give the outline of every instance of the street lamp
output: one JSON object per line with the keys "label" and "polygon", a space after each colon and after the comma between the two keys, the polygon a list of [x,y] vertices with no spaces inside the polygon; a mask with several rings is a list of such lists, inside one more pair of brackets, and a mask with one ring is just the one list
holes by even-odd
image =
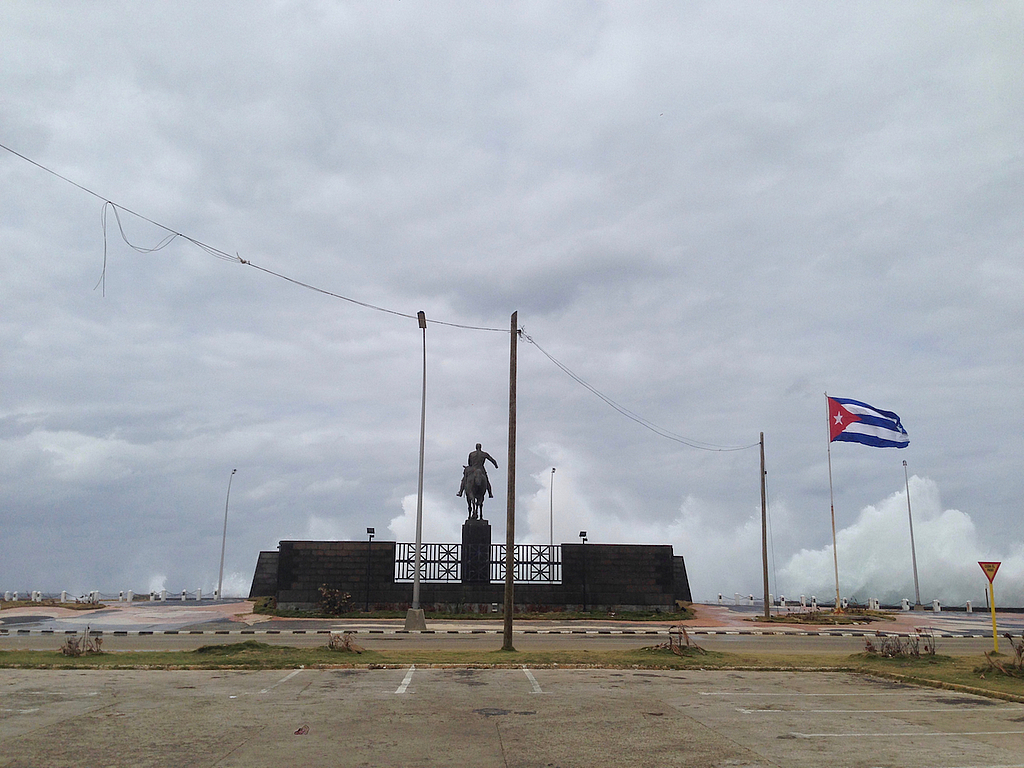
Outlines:
{"label": "street lamp", "polygon": [[549,546],[553,548],[553,481],[556,468],[552,467],[551,472],[550,484],[549,513]]}
{"label": "street lamp", "polygon": [[217,595],[219,599],[223,599],[223,576],[224,562],[226,543],[226,535],[228,512],[228,507],[230,496],[231,482],[238,469],[233,469],[229,476],[229,481],[227,489],[222,540],[222,549],[221,553]]}
{"label": "street lamp", "polygon": [[366,604],[365,609],[368,614],[369,611],[369,599],[370,591],[371,569],[371,546],[372,540],[375,534],[375,529],[372,527],[367,527],[366,532],[368,536],[367,561],[366,588]]}
{"label": "street lamp", "polygon": [[587,613],[587,560],[585,543],[587,543],[587,531],[580,531],[579,536],[581,539],[584,546],[583,551],[583,613]]}
{"label": "street lamp", "polygon": [[412,606],[407,613],[405,626],[406,630],[425,629],[423,613],[420,607],[420,588],[422,553],[422,529],[425,429],[426,379],[427,372],[426,359],[426,331],[427,323],[424,311],[419,311],[417,315],[418,325],[422,332],[423,365],[421,407],[421,419],[419,456],[416,531],[414,561],[414,574]]}

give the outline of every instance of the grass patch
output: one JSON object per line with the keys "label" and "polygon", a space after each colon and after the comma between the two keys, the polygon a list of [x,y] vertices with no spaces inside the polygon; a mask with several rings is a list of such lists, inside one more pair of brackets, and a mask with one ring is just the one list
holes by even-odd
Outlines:
{"label": "grass patch", "polygon": [[543,651],[464,650],[460,651],[391,649],[350,653],[330,649],[325,645],[309,649],[251,641],[206,645],[192,651],[105,652],[97,655],[66,657],[59,651],[0,651],[0,668],[43,669],[227,669],[249,670],[311,668],[399,668],[414,665],[426,667],[503,667],[686,670],[834,671],[867,674],[902,683],[971,693],[1024,702],[1024,680],[993,671],[985,655],[957,657],[933,655],[888,658],[866,653],[850,654],[732,653],[684,648],[680,652],[657,646],[632,649],[595,651],[579,649]]}
{"label": "grass patch", "polygon": [[836,613],[830,610],[826,611],[815,610],[803,612],[776,615],[766,618],[762,615],[744,619],[751,622],[805,625],[855,625],[864,624],[876,621],[887,621],[893,618],[892,614],[858,609],[848,609],[841,613]]}

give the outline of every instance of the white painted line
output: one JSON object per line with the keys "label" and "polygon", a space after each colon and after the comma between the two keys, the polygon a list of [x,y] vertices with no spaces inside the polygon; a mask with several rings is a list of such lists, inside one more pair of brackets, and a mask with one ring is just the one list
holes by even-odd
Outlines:
{"label": "white painted line", "polygon": [[[799,709],[786,710],[774,709],[756,709],[736,708],[736,711],[746,714],[770,713],[775,714],[807,714],[814,713],[837,714],[891,714],[914,713],[947,713],[951,711],[949,707],[922,709],[878,709],[874,710],[866,709],[811,709],[807,710]],[[983,712],[1006,711],[1021,712],[1020,707],[999,707],[995,708],[986,708]]]}
{"label": "white painted line", "polygon": [[910,737],[917,738],[925,738],[971,736],[1012,735],[1024,735],[1024,730],[1013,730],[1015,731],[953,732],[880,732],[864,733],[860,732],[814,733],[808,734],[793,732],[791,735],[797,738],[811,739],[818,738],[828,738],[889,737],[905,739]]}
{"label": "white painted line", "polygon": [[280,680],[274,684],[258,692],[261,694],[265,694],[272,690],[281,684],[289,680],[294,677],[302,671],[304,667],[299,667],[301,668],[296,669]]}
{"label": "white painted line", "polygon": [[408,687],[411,682],[415,669],[415,665],[411,665],[400,686],[395,692],[397,694],[402,694],[406,693]]}
{"label": "white painted line", "polygon": [[532,693],[539,694],[544,693],[535,677],[529,669],[528,670],[525,665],[522,668],[526,676],[530,682],[532,687]]}
{"label": "white painted line", "polygon": [[850,696],[891,696],[893,692],[883,693],[767,693],[753,693],[738,691],[729,691],[704,690],[700,691],[700,696],[823,696],[827,697]]}

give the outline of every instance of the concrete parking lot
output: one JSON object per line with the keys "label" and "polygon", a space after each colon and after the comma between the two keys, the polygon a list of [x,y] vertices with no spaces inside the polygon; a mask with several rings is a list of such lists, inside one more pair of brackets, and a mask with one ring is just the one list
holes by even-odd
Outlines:
{"label": "concrete parking lot", "polygon": [[1024,706],[840,673],[517,669],[405,669],[233,671],[63,671],[0,670],[0,766],[405,766],[428,765],[487,766],[924,766],[1024,767]]}

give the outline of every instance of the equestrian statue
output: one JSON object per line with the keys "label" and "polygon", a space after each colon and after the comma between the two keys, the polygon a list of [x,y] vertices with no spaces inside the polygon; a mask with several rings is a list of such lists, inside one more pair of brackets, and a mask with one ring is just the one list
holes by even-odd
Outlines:
{"label": "equestrian statue", "polygon": [[498,465],[494,458],[481,449],[481,443],[476,443],[476,449],[469,454],[464,470],[462,482],[457,496],[466,496],[468,511],[468,520],[482,520],[482,509],[485,491],[490,499],[494,497],[485,466],[486,461],[490,461],[497,470]]}

